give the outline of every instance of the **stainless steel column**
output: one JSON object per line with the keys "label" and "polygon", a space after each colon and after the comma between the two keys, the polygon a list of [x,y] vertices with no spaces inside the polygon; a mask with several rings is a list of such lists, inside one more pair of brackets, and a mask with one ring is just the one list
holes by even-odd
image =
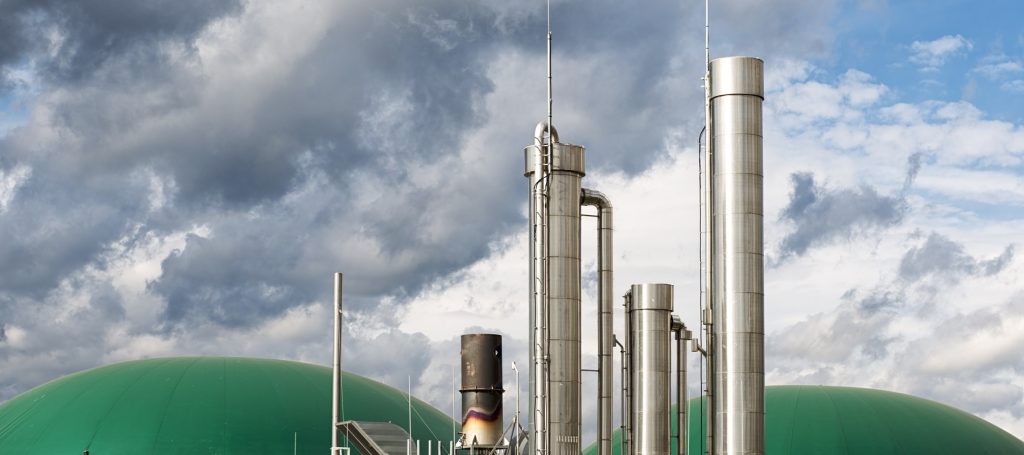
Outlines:
{"label": "stainless steel column", "polygon": [[623,420],[624,433],[622,435],[623,441],[625,448],[625,454],[634,454],[632,442],[633,436],[632,411],[633,407],[632,364],[632,349],[634,349],[632,331],[631,304],[632,290],[623,295],[624,333],[625,342],[623,368],[625,372],[623,383],[625,413]]}
{"label": "stainless steel column", "polygon": [[529,309],[529,378],[528,382],[529,396],[529,426],[528,451],[530,455],[542,455],[546,453],[547,417],[547,353],[545,329],[547,325],[545,310],[547,291],[546,271],[547,231],[546,217],[547,211],[547,189],[549,169],[549,153],[552,149],[551,144],[558,141],[557,130],[548,122],[539,122],[535,129],[533,145],[525,148],[525,174],[529,182],[529,236],[530,250],[529,283],[530,300]]}
{"label": "stainless steel column", "polygon": [[764,449],[763,209],[762,134],[763,61],[750,57],[729,57],[712,60],[711,65],[710,88],[712,127],[710,134],[713,176],[712,226],[713,332],[712,336],[713,374],[714,450],[715,454],[764,454]]}
{"label": "stainless steel column", "polygon": [[342,309],[343,273],[334,273],[334,281],[333,324],[334,322],[332,385],[332,442],[331,455],[341,454],[338,436],[338,426],[341,422],[342,406],[342,330],[343,314]]}
{"label": "stainless steel column", "polygon": [[582,205],[595,206],[598,210],[598,297],[599,301],[598,322],[598,443],[598,455],[611,455],[612,387],[613,377],[612,373],[613,327],[613,265],[612,206],[609,199],[602,193],[588,189],[582,189]]}
{"label": "stainless steel column", "polygon": [[671,312],[673,308],[673,286],[668,284],[639,284],[631,287],[628,312],[631,322],[630,351],[632,396],[631,407],[633,433],[631,454],[639,455],[669,455],[671,450],[670,399],[671,387]]}
{"label": "stainless steel column", "polygon": [[[537,212],[546,220],[545,249],[538,253],[545,257],[540,283],[545,288],[539,310],[544,334],[547,377],[546,404],[541,398],[530,405],[546,406],[546,411],[535,418],[546,418],[547,434],[544,442],[536,441],[535,454],[544,455],[543,444],[551,454],[578,454],[580,450],[580,303],[581,286],[580,275],[580,216],[581,180],[584,175],[584,150],[582,146],[554,142],[550,148],[549,172],[546,178],[546,208]],[[535,150],[540,147],[536,144],[526,148],[526,175],[531,178],[531,187],[536,183],[533,177],[536,173],[533,161],[538,154]],[[544,391],[535,389],[530,395],[541,397]]]}
{"label": "stainless steel column", "polygon": [[688,404],[687,383],[687,349],[686,342],[692,338],[691,334],[678,316],[673,315],[671,321],[676,343],[676,391],[677,423],[676,427],[677,443],[676,455],[687,455],[687,408]]}

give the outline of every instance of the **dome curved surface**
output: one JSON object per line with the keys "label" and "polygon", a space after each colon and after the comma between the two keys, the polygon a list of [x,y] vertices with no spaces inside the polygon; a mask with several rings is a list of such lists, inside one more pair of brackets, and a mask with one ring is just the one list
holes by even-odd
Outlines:
{"label": "dome curved surface", "polygon": [[[81,454],[85,449],[96,455],[135,454],[280,454],[285,453],[324,454],[330,448],[331,392],[331,369],[320,366],[280,360],[220,357],[179,357],[132,361],[100,367],[69,375],[32,389],[0,405],[0,453],[35,454]],[[404,428],[409,425],[406,393],[356,374],[344,373],[344,420],[390,421]],[[456,423],[441,411],[413,397],[413,438],[449,441]]]}
{"label": "dome curved surface", "polygon": [[[873,389],[824,386],[767,386],[766,391],[766,454],[777,454],[1024,454],[1024,442],[989,422],[961,410],[933,401],[904,394]],[[689,400],[688,436],[690,453],[703,453],[703,419],[692,418],[702,415],[702,398]],[[621,434],[617,429],[612,437],[613,454],[620,454]],[[597,446],[591,445],[584,451],[584,455],[595,455]],[[672,449],[674,454],[676,441],[673,436]],[[672,424],[675,429],[675,416],[673,412]]]}

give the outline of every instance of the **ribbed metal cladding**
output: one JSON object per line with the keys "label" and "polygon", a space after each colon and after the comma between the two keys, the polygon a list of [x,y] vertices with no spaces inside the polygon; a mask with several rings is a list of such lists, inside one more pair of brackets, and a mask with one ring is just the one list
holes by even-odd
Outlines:
{"label": "ribbed metal cladding", "polygon": [[673,308],[673,286],[668,284],[650,283],[632,285],[627,311],[630,324],[630,372],[632,392],[630,407],[632,433],[630,449],[632,454],[643,455],[669,455],[671,448],[670,404],[671,388],[671,312]]}
{"label": "ribbed metal cladding", "polygon": [[465,446],[491,446],[501,443],[503,430],[502,394],[502,340],[499,334],[466,334],[461,336],[461,364],[462,432],[465,436]]}
{"label": "ribbed metal cladding", "polygon": [[762,143],[763,61],[750,57],[728,57],[711,61],[710,87],[712,126],[710,141],[713,173],[711,219],[712,252],[711,257],[713,325],[712,346],[714,454],[764,454],[764,381],[763,188]]}
{"label": "ribbed metal cladding", "polygon": [[[573,455],[580,453],[580,367],[581,246],[580,241],[581,180],[584,175],[584,147],[576,145],[555,143],[552,152],[549,180],[547,184],[546,231],[547,262],[546,266],[547,300],[544,310],[546,321],[545,334],[547,358],[546,445],[550,454]],[[527,177],[532,174],[531,157],[538,155],[529,150],[537,146],[529,146],[526,152]]]}

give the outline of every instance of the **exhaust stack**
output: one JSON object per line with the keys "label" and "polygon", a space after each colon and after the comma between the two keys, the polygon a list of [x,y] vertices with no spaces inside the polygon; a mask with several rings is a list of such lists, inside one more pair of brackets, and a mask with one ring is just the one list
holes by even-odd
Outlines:
{"label": "exhaust stack", "polygon": [[711,190],[710,225],[711,319],[712,425],[714,454],[764,454],[764,369],[763,198],[762,142],[763,60],[751,57],[727,57],[710,61],[710,120],[709,141]]}
{"label": "exhaust stack", "polygon": [[494,334],[467,334],[461,336],[461,378],[463,447],[492,447],[503,443],[502,376],[502,359],[501,336]]}

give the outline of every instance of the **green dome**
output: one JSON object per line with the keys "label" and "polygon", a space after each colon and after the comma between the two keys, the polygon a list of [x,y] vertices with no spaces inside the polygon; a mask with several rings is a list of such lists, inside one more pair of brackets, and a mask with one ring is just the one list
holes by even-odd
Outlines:
{"label": "green dome", "polygon": [[[132,361],[101,367],[66,376],[23,393],[0,406],[0,454],[80,454],[87,449],[94,455],[143,454],[280,454],[326,454],[330,446],[331,394],[331,369],[320,366],[281,360],[210,357],[182,357]],[[344,374],[344,420],[388,421],[407,429],[408,413],[406,393],[352,373]],[[456,424],[449,416],[413,397],[413,438],[450,441]]]}
{"label": "green dome", "polygon": [[[999,428],[969,413],[932,401],[908,395],[872,389],[818,386],[768,386],[766,390],[766,451],[768,455],[789,454],[1024,454],[1024,442]],[[702,399],[696,398],[689,401],[688,437],[690,454],[702,454],[703,422],[701,409]],[[621,434],[617,429],[612,437],[613,454],[618,455],[621,447]],[[584,451],[584,455],[594,455],[597,446],[591,445]],[[673,436],[672,449],[674,454],[676,440]],[[671,425],[675,428],[675,412]]]}

